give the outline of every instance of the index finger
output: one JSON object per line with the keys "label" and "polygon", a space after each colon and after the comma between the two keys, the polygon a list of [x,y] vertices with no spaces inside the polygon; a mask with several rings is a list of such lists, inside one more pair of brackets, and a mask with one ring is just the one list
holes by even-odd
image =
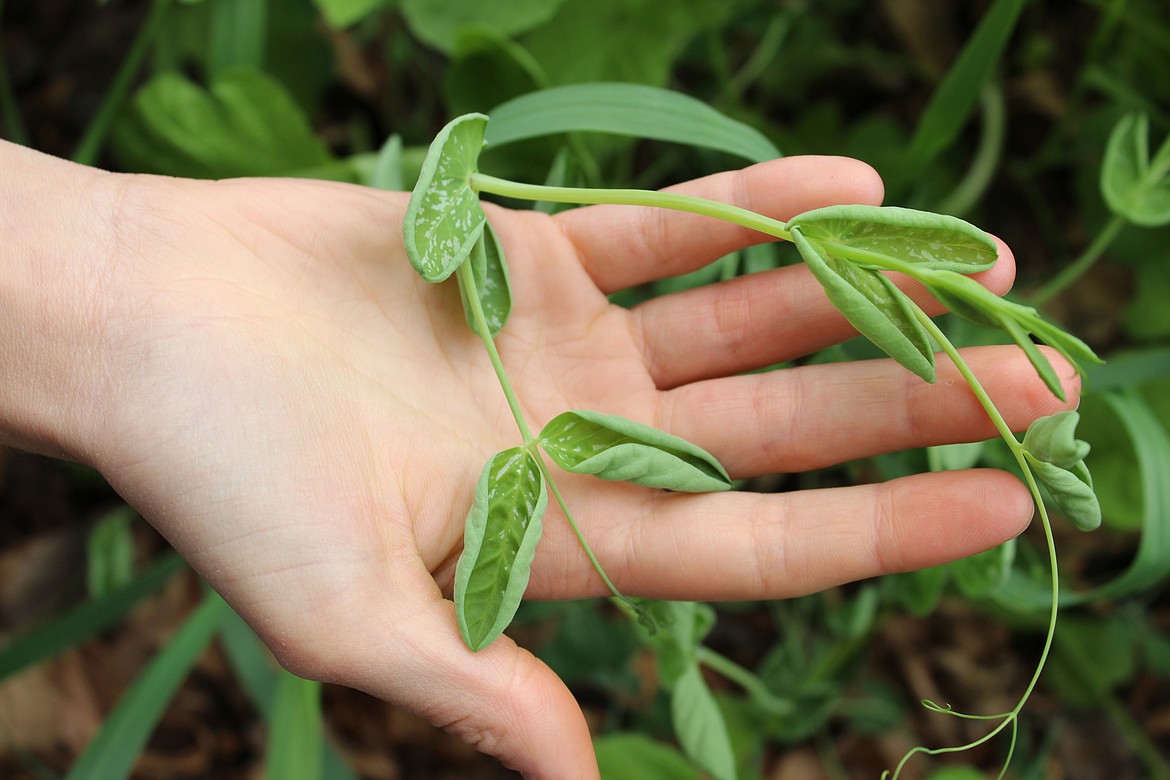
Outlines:
{"label": "index finger", "polygon": [[[562,212],[555,220],[578,253],[583,266],[600,290],[607,293],[647,281],[690,272],[747,245],[773,240],[764,234],[710,217],[650,207],[600,205]],[[693,195],[727,203],[783,220],[812,209],[842,203],[879,205],[885,192],[878,174],[864,162],[842,157],[802,156],[769,161],[736,171],[716,174],[665,189],[664,191]]]}

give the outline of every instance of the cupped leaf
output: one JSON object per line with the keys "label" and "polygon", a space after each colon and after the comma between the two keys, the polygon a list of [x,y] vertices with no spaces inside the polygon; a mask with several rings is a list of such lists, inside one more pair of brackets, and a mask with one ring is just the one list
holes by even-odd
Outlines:
{"label": "cupped leaf", "polygon": [[440,282],[446,279],[467,259],[483,231],[486,218],[477,194],[470,185],[469,178],[477,169],[478,156],[484,144],[482,139],[488,118],[481,114],[468,114],[452,120],[438,134],[430,147],[408,205],[403,226],[405,247],[414,268],[427,282]]}
{"label": "cupped leaf", "polygon": [[993,266],[998,256],[997,245],[988,234],[971,224],[956,217],[902,208],[858,205],[841,205],[821,208],[798,215],[786,223],[789,229],[798,227],[804,236],[823,245],[829,253],[848,258],[865,268],[888,269],[881,259],[888,258],[937,270],[947,270],[967,274],[987,270]]}
{"label": "cupped leaf", "polygon": [[[496,235],[489,222],[485,222],[483,231],[470,256],[471,268],[479,301],[490,335],[494,336],[502,329],[511,311],[511,283],[502,248]],[[479,332],[471,309],[467,291],[460,275],[459,287],[466,319],[473,332]]]}
{"label": "cupped leaf", "polygon": [[1078,412],[1069,410],[1037,419],[1029,426],[1023,441],[1024,448],[1037,458],[1064,468],[1070,468],[1085,458],[1091,449],[1088,443],[1075,437],[1076,429],[1080,419]]}
{"label": "cupped leaf", "polygon": [[791,227],[793,242],[813,274],[824,288],[830,301],[858,331],[902,365],[928,382],[935,380],[934,356],[926,332],[913,316],[912,304],[898,288],[879,272],[859,267],[829,255],[822,245],[805,237],[801,227]]}
{"label": "cupped leaf", "polygon": [[491,121],[485,137],[493,147],[540,136],[572,132],[598,132],[653,139],[715,149],[755,162],[781,157],[779,150],[760,132],[711,108],[708,104],[684,94],[642,84],[626,83],[583,83],[551,88],[523,95],[498,106],[490,112]]}
{"label": "cupped leaf", "polygon": [[458,623],[463,640],[474,652],[482,649],[502,633],[516,612],[529,579],[530,569],[542,528],[542,519],[547,503],[546,485],[537,463],[524,448],[512,448],[496,454],[486,464],[477,483],[474,502],[466,521],[463,551],[457,563],[454,592]]}
{"label": "cupped leaf", "polygon": [[589,411],[570,411],[557,416],[546,425],[539,435],[540,446],[562,468],[572,473],[589,474],[608,480],[625,481],[644,486],[687,492],[710,492],[728,490],[731,486],[730,477],[717,460],[703,449],[681,438],[619,416]]}
{"label": "cupped leaf", "polygon": [[1087,467],[1081,461],[1072,469],[1066,469],[1051,463],[1034,458],[1030,453],[1024,452],[1037,478],[1048,491],[1056,508],[1081,530],[1086,531],[1094,530],[1100,526],[1102,518],[1100,506],[1092,487],[1091,480]]}
{"label": "cupped leaf", "polygon": [[1154,158],[1150,160],[1148,134],[1148,118],[1144,115],[1130,114],[1120,120],[1111,133],[1102,165],[1100,185],[1103,196],[1112,211],[1137,225],[1152,227],[1170,224],[1170,137],[1165,140]]}

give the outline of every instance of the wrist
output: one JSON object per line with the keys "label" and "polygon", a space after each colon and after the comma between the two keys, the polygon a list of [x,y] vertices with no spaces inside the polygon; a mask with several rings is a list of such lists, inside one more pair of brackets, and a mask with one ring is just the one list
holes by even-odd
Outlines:
{"label": "wrist", "polygon": [[101,295],[117,241],[114,216],[118,176],[57,159],[7,142],[0,142],[0,280],[0,443],[56,457],[85,460],[87,434],[102,411],[101,397],[107,382],[98,357],[106,303]]}

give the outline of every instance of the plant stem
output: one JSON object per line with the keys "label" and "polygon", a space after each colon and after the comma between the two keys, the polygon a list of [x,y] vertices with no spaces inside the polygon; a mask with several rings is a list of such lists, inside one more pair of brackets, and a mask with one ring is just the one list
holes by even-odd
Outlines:
{"label": "plant stem", "polygon": [[695,650],[696,660],[744,689],[755,703],[773,715],[788,716],[796,712],[796,705],[790,700],[779,697],[755,674],[717,652],[703,645],[698,645]]}
{"label": "plant stem", "polygon": [[1094,240],[1077,259],[1068,265],[1031,296],[1031,302],[1038,307],[1045,304],[1077,280],[1091,268],[1128,222],[1122,216],[1114,215],[1111,219],[1098,233]]}
{"label": "plant stem", "polygon": [[134,78],[149,48],[161,28],[163,20],[173,0],[154,0],[150,10],[98,111],[72,155],[72,161],[86,165],[94,164],[116,115],[131,87]]}
{"label": "plant stem", "polygon": [[[905,755],[892,776],[895,780],[910,757],[918,752],[933,755],[962,751],[982,744],[1011,725],[1013,736],[1012,748],[1015,744],[1015,721],[1037,685],[1053,646],[1059,606],[1059,572],[1052,526],[1037,483],[1024,455],[1024,449],[979,381],[957,349],[933,320],[915,305],[913,309],[916,318],[949,357],[967,383],[1017,461],[1038,511],[1047,546],[1051,579],[1051,602],[1046,638],[1035,670],[1024,692],[1012,710],[1002,716],[1004,720],[990,732],[982,737],[963,746],[935,749],[916,748]],[[1007,768],[1006,763],[999,776],[1002,778]]]}
{"label": "plant stem", "polygon": [[459,281],[463,284],[477,335],[482,339],[500,386],[503,391],[512,415],[523,438],[525,448],[531,453],[549,488],[561,509],[584,552],[601,579],[613,596],[630,606],[640,613],[641,609],[633,601],[618,590],[604,570],[573,517],[545,461],[536,450],[537,442],[526,421],[501,359],[486,321],[470,262],[464,262],[457,270]]}
{"label": "plant stem", "polygon": [[556,187],[515,182],[476,172],[471,175],[470,184],[475,190],[523,200],[584,204],[602,204],[644,206],[670,209],[712,217],[755,230],[783,240],[791,240],[784,222],[764,216],[743,208],[704,198],[675,193],[634,189],[607,189]]}

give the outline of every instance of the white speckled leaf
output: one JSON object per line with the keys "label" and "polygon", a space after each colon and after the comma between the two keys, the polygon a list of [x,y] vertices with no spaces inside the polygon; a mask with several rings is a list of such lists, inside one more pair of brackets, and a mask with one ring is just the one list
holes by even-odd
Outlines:
{"label": "white speckled leaf", "polygon": [[607,480],[624,481],[645,486],[685,492],[711,492],[727,490],[731,487],[730,477],[714,457],[701,448],[681,438],[619,416],[587,411],[570,411],[557,416],[544,427],[539,437],[540,446],[562,468],[573,473],[590,474]]}
{"label": "white speckled leaf", "polygon": [[930,383],[935,379],[934,358],[926,332],[914,317],[904,294],[881,273],[832,258],[819,243],[808,240],[803,234],[803,227],[791,228],[793,241],[806,264],[824,288],[830,301],[859,332],[902,365]]}
{"label": "white speckled leaf", "polygon": [[487,120],[483,114],[469,114],[454,119],[441,130],[430,147],[408,205],[403,227],[405,248],[414,268],[427,282],[441,282],[450,276],[468,257],[483,231],[486,219],[477,194],[470,185],[469,176],[477,170],[478,156],[483,147],[483,136]]}
{"label": "white speckled leaf", "polygon": [[830,254],[835,246],[845,246],[873,256],[873,264],[860,263],[866,267],[883,268],[880,258],[884,256],[937,270],[948,270],[968,274],[989,269],[994,265],[998,255],[996,244],[988,234],[973,225],[955,217],[903,208],[854,205],[823,207],[797,216],[787,223],[788,228],[799,227],[805,237],[824,245]]}
{"label": "white speckled leaf", "polygon": [[469,648],[478,651],[492,642],[509,624],[517,609],[528,583],[531,566],[542,530],[542,519],[547,503],[546,484],[534,459],[525,449],[517,447],[497,453],[486,464],[477,483],[474,502],[466,521],[463,551],[456,566],[454,594],[458,623],[462,637]]}

